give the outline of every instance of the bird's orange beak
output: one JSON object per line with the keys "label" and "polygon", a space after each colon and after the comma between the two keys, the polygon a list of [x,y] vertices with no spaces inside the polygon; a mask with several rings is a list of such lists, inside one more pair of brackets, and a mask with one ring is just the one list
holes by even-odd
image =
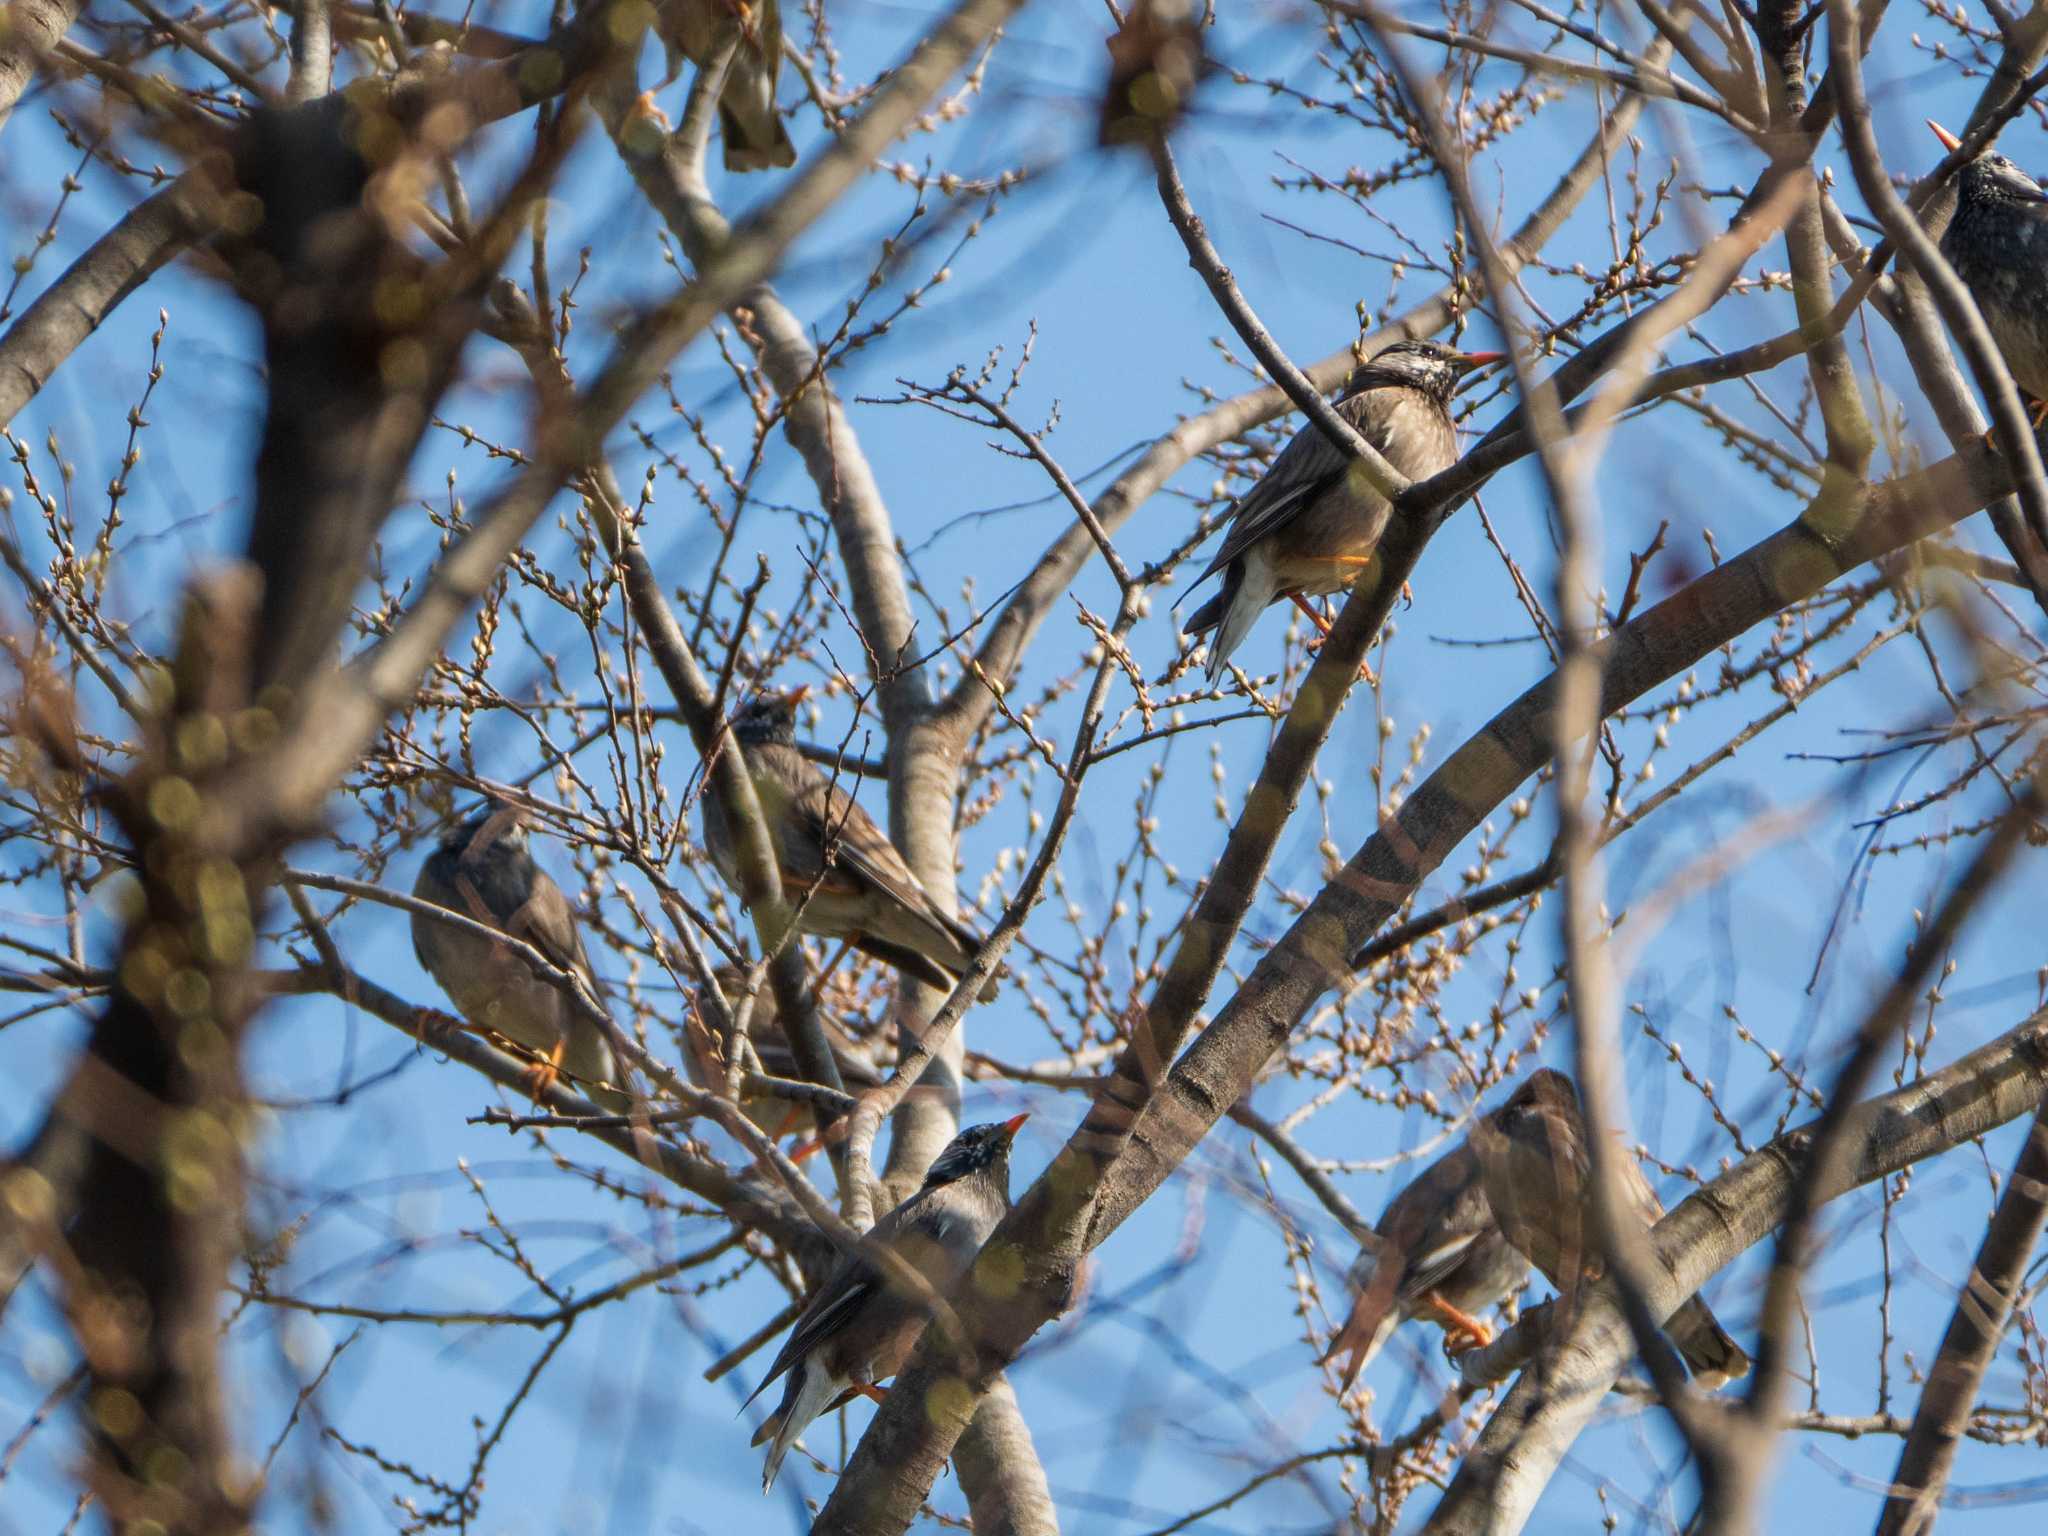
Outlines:
{"label": "bird's orange beak", "polygon": [[1462,361],[1469,367],[1481,367],[1504,361],[1508,355],[1503,352],[1486,352],[1466,353],[1461,355]]}
{"label": "bird's orange beak", "polygon": [[802,684],[789,691],[786,697],[787,702],[792,709],[801,704],[810,691],[810,685]]}
{"label": "bird's orange beak", "polygon": [[1020,1128],[1030,1117],[1028,1112],[1016,1116],[1003,1123],[1002,1128],[1005,1134],[1005,1142],[1012,1141]]}
{"label": "bird's orange beak", "polygon": [[1926,119],[1926,125],[1935,135],[1946,151],[1953,152],[1960,146],[1961,140],[1932,119]]}

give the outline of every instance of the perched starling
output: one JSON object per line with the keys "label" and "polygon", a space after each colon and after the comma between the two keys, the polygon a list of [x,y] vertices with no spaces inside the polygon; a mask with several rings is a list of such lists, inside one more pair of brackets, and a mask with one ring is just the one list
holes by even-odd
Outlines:
{"label": "perched starling", "polygon": [[[726,170],[736,172],[793,166],[796,153],[775,105],[782,51],[782,31],[777,0],[657,0],[654,25],[667,53],[668,73],[657,90],[677,79],[683,59],[702,68],[712,60],[727,18],[737,17],[742,33],[721,89],[719,109]],[[642,100],[644,110],[654,112],[651,91]]]}
{"label": "perched starling", "polygon": [[[969,926],[942,911],[877,825],[848,793],[828,780],[794,745],[794,713],[806,689],[789,693],[756,697],[732,719],[732,734],[743,747],[752,781],[774,845],[785,894],[793,903],[810,894],[799,923],[804,932],[841,940],[921,981],[950,990],[983,941]],[[738,889],[737,863],[727,830],[724,803],[714,779],[703,795],[705,846],[727,883]],[[980,995],[985,1002],[996,994],[993,978]]]}
{"label": "perched starling", "polygon": [[[1523,1082],[1504,1106],[1476,1122],[1468,1140],[1482,1166],[1486,1195],[1502,1231],[1568,1299],[1576,1296],[1580,1281],[1604,1274],[1605,1257],[1595,1242],[1588,1184],[1591,1168],[1586,1128],[1575,1087],[1564,1074],[1544,1068]],[[1723,1329],[1704,1300],[1693,1295],[1674,1314],[1664,1327],[1700,1385],[1712,1388],[1748,1374],[1748,1356]],[[1634,1158],[1618,1158],[1624,1200],[1647,1232],[1664,1210]]]}
{"label": "perched starling", "polygon": [[1350,1352],[1341,1383],[1346,1391],[1384,1345],[1399,1323],[1420,1317],[1442,1323],[1449,1342],[1468,1349],[1490,1343],[1490,1329],[1475,1315],[1504,1298],[1527,1275],[1528,1261],[1503,1237],[1487,1202],[1478,1159],[1464,1143],[1430,1166],[1392,1198],[1350,1271],[1349,1282],[1356,1295],[1350,1315],[1321,1360]]}
{"label": "perched starling", "polygon": [[[2048,193],[2005,156],[1986,150],[1955,172],[1956,207],[1940,243],[1940,251],[1970,292],[2018,388],[2034,400],[2036,430],[2048,412]],[[1961,141],[1931,120],[1928,124],[1946,149],[1953,151]]]}
{"label": "perched starling", "polygon": [[[1221,572],[1223,588],[1191,616],[1182,629],[1188,637],[1216,630],[1207,658],[1207,676],[1214,685],[1261,611],[1274,602],[1290,598],[1322,629],[1327,625],[1305,599],[1346,590],[1371,560],[1391,515],[1391,504],[1312,422],[1290,439],[1262,478],[1232,507],[1226,540],[1194,586]],[[1399,342],[1386,347],[1352,375],[1336,410],[1397,470],[1413,481],[1448,469],[1456,457],[1456,437],[1448,402],[1464,373],[1501,357],[1494,353],[1463,354],[1432,342]]]}
{"label": "perched starling", "polygon": [[[749,1402],[777,1378],[787,1376],[782,1402],[755,1435],[752,1444],[771,1443],[763,1469],[763,1491],[771,1487],[785,1454],[813,1420],[856,1394],[881,1398],[877,1381],[896,1375],[907,1361],[929,1318],[921,1301],[890,1282],[875,1261],[858,1252],[845,1258],[807,1305]],[[960,1132],[932,1164],[921,1189],[878,1221],[866,1240],[890,1249],[943,1296],[957,1284],[1010,1206],[1008,1155],[1015,1135],[1028,1116],[1021,1114],[1005,1122],[976,1125]]]}
{"label": "perched starling", "polygon": [[[765,986],[756,995],[748,1036],[751,1062],[767,1076],[799,1080],[803,1077],[770,994]],[[700,1089],[721,1093],[725,1077],[722,1044],[711,1012],[701,997],[693,1005],[686,1026],[686,1065],[689,1076]],[[764,1095],[743,1098],[740,1107],[745,1116],[771,1138],[811,1132],[816,1122],[809,1104]],[[842,1081],[850,1093],[879,1085],[882,1075],[821,1005],[818,1015]],[[731,1004],[743,988],[743,975],[734,967],[720,967],[715,974],[719,992]]]}
{"label": "perched starling", "polygon": [[[622,1093],[592,1089],[615,1078],[613,1055],[604,1031],[560,990],[503,945],[416,912],[411,925],[416,956],[472,1026],[497,1033],[542,1056],[548,1063],[535,1072],[536,1095],[561,1070],[581,1089],[609,1109],[623,1109],[629,1102]],[[534,861],[519,808],[493,798],[475,815],[449,831],[422,866],[412,894],[530,944],[557,966],[577,973],[596,996],[594,978],[573,912],[560,886]]]}

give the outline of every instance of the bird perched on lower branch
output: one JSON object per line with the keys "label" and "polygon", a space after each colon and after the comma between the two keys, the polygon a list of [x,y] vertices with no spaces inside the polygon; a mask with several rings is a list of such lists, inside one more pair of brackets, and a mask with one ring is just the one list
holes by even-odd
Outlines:
{"label": "bird perched on lower branch", "polygon": [[1491,1333],[1477,1315],[1507,1296],[1528,1273],[1528,1261],[1502,1234],[1487,1202],[1480,1165],[1469,1145],[1463,1143],[1427,1168],[1391,1199],[1347,1276],[1356,1298],[1349,1316],[1319,1363],[1349,1352],[1340,1386],[1347,1391],[1401,1323],[1416,1318],[1438,1321],[1445,1329],[1447,1347],[1484,1347]]}
{"label": "bird perched on lower branch", "polygon": [[[803,932],[842,940],[920,981],[950,990],[983,941],[970,927],[941,909],[882,831],[854,799],[805,758],[795,743],[795,711],[808,689],[756,697],[734,716],[730,732],[741,745],[775,852],[785,897],[804,904],[798,922]],[[705,847],[729,886],[740,889],[737,855],[728,832],[725,803],[714,776],[703,795]],[[996,994],[993,977],[979,996],[985,1002]]]}
{"label": "bird perched on lower branch", "polygon": [[[1482,1167],[1486,1196],[1503,1233],[1558,1288],[1565,1312],[1572,1311],[1581,1283],[1604,1274],[1607,1256],[1598,1242],[1590,1188],[1591,1164],[1587,1128],[1574,1084],[1564,1074],[1543,1068],[1524,1081],[1504,1105],[1475,1123],[1468,1140]],[[1672,1316],[1664,1327],[1699,1384],[1710,1389],[1746,1375],[1751,1364],[1746,1354],[1724,1330],[1703,1298],[1692,1296]],[[1625,1154],[1617,1158],[1624,1205],[1645,1234],[1663,1215],[1662,1205],[1635,1160]]]}
{"label": "bird perched on lower branch", "polygon": [[[1969,290],[2017,386],[2034,401],[2034,425],[2038,431],[2048,413],[2048,193],[2006,157],[1987,149],[1955,172],[1956,208],[1939,244],[1942,254]],[[1954,151],[1961,141],[1930,119],[1928,124],[1946,150]]]}
{"label": "bird perched on lower branch", "polygon": [[[749,1063],[767,1076],[798,1081],[804,1078],[773,998],[764,984],[756,994],[748,1031]],[[685,1025],[686,1067],[691,1080],[704,1091],[722,1092],[726,1074],[723,1043],[708,1000],[699,992]],[[811,1104],[767,1095],[743,1095],[739,1104],[743,1114],[772,1139],[812,1131],[817,1120]],[[881,1084],[882,1075],[820,1003],[818,1017],[844,1087],[854,1093]],[[735,1006],[744,988],[744,975],[735,967],[721,966],[713,973],[719,992],[729,1006]]]}
{"label": "bird perched on lower branch", "polygon": [[[847,1255],[807,1305],[748,1404],[776,1379],[787,1376],[782,1403],[755,1434],[752,1444],[770,1443],[763,1471],[763,1492],[771,1488],[785,1454],[812,1421],[858,1393],[880,1400],[886,1393],[875,1383],[898,1373],[907,1362],[930,1317],[923,1301],[889,1279],[882,1266],[864,1251]],[[976,1125],[960,1132],[932,1163],[922,1188],[875,1223],[864,1243],[888,1248],[942,1296],[956,1286],[1010,1206],[1009,1153],[1015,1136],[1028,1114],[1004,1122]]]}
{"label": "bird perched on lower branch", "polygon": [[[415,912],[411,924],[415,955],[473,1027],[500,1034],[545,1058],[532,1077],[536,1097],[561,1072],[606,1109],[623,1110],[630,1103],[624,1094],[595,1087],[615,1078],[613,1053],[604,1028],[561,989],[503,944],[470,930]],[[580,977],[593,1000],[597,996],[593,974],[572,908],[561,888],[533,859],[521,811],[507,802],[488,798],[482,809],[446,833],[420,870],[413,896],[530,944],[556,966]]]}
{"label": "bird perched on lower branch", "polygon": [[[1320,630],[1329,626],[1306,599],[1344,591],[1372,560],[1392,514],[1392,503],[1376,489],[1364,470],[1310,422],[1288,442],[1259,481],[1233,506],[1224,543],[1193,585],[1221,572],[1223,587],[1185,621],[1184,636],[1213,633],[1205,669],[1213,686],[1263,609],[1283,599],[1294,601]],[[1435,342],[1397,342],[1381,350],[1350,377],[1335,410],[1398,471],[1411,481],[1428,478],[1451,466],[1456,456],[1456,435],[1448,404],[1460,380],[1473,369],[1500,360],[1502,353],[1463,354]]]}

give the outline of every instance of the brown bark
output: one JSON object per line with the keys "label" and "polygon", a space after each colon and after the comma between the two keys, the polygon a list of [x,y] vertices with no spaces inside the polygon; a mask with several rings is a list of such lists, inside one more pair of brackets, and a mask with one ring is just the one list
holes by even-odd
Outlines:
{"label": "brown bark", "polygon": [[[1464,838],[1549,757],[1554,680],[1545,680],[1514,702],[1430,775],[1309,906],[1172,1070],[1137,1120],[1125,1151],[1093,1182],[1088,1174],[1097,1157],[1092,1117],[983,1250],[1023,1282],[1015,1298],[996,1303],[969,1294],[960,1311],[978,1350],[968,1369],[923,1351],[863,1441],[818,1525],[820,1532],[885,1533],[905,1528],[971,1411],[977,1388],[1066,1304],[1079,1260],[1057,1219],[1081,1206],[1089,1213],[1085,1247],[1096,1246],[1153,1193],[1248,1087],[1313,1003],[1346,973],[1346,963]],[[2010,487],[2003,464],[1981,447],[1872,490],[1846,528],[1834,517],[1802,518],[1640,615],[1602,646],[1602,718],[1843,573],[1959,520]]]}
{"label": "brown bark", "polygon": [[40,60],[66,34],[84,8],[84,0],[13,0],[0,10],[0,130],[3,130],[18,100],[34,76]]}
{"label": "brown bark", "polygon": [[1923,1536],[1934,1527],[1940,1498],[1980,1385],[2010,1321],[2034,1249],[2048,1220],[2048,1098],[2043,1099],[1965,1283],[1922,1392],[1877,1528],[1877,1536]]}

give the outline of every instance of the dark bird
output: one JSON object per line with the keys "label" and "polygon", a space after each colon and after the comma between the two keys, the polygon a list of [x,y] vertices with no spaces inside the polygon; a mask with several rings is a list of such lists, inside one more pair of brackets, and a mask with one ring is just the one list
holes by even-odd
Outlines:
{"label": "dark bird", "polygon": [[[775,104],[782,52],[782,31],[777,0],[657,0],[654,25],[667,55],[668,72],[656,91],[675,81],[685,58],[702,69],[714,59],[725,24],[736,17],[741,33],[721,88],[719,103],[725,169],[738,172],[793,166],[797,156]],[[651,90],[640,99],[643,112],[659,117]]]}
{"label": "dark bird", "polygon": [[[1320,630],[1328,625],[1306,599],[1344,591],[1371,561],[1393,510],[1358,467],[1311,422],[1288,442],[1259,481],[1233,506],[1224,543],[1193,585],[1222,572],[1222,589],[1186,620],[1184,636],[1215,632],[1205,665],[1210,683],[1220,682],[1228,661],[1265,607],[1283,599],[1293,600]],[[1501,359],[1498,353],[1463,354],[1434,342],[1396,342],[1353,373],[1335,410],[1398,471],[1415,481],[1448,469],[1456,458],[1456,435],[1448,404],[1460,379],[1472,369]]]}
{"label": "dark bird", "polygon": [[1475,1315],[1503,1299],[1528,1274],[1528,1261],[1501,1233],[1486,1199],[1479,1162],[1469,1145],[1462,1143],[1399,1191],[1388,1205],[1348,1273],[1356,1297],[1351,1311],[1320,1363],[1349,1352],[1341,1387],[1347,1391],[1401,1323],[1418,1317],[1438,1321],[1445,1328],[1447,1347],[1482,1347],[1491,1341],[1490,1329]]}
{"label": "dark bird", "polygon": [[[752,1444],[771,1443],[763,1471],[763,1491],[771,1487],[786,1453],[812,1421],[857,1394],[881,1400],[884,1392],[876,1383],[901,1371],[930,1317],[921,1300],[887,1278],[882,1268],[864,1251],[846,1256],[807,1305],[748,1404],[779,1377],[787,1377],[781,1404],[754,1436]],[[899,1257],[942,1296],[955,1287],[1010,1206],[1009,1154],[1015,1134],[1029,1116],[1021,1114],[1005,1122],[976,1125],[960,1132],[932,1163],[922,1188],[879,1220],[867,1236],[866,1245],[880,1245]]]}
{"label": "dark bird", "polygon": [[[2037,431],[2048,414],[2048,193],[2005,156],[1987,150],[1955,171],[1956,208],[1940,243],[1940,251],[1970,292],[2017,386],[2035,402],[2034,423]],[[1930,119],[1928,124],[1946,149],[1953,151],[1961,141]]]}
{"label": "dark bird", "polygon": [[[603,1028],[576,1008],[569,997],[501,943],[415,912],[411,924],[415,955],[473,1027],[501,1035],[545,1058],[533,1076],[536,1096],[561,1071],[606,1108],[625,1109],[626,1095],[593,1090],[593,1085],[614,1081],[614,1058]],[[490,798],[479,812],[447,832],[421,868],[413,895],[527,943],[560,968],[579,974],[595,998],[595,980],[574,915],[562,888],[534,861],[518,807]]]}
{"label": "dark bird", "polygon": [[[809,896],[799,923],[805,933],[842,940],[920,981],[950,990],[983,941],[971,927],[942,911],[874,821],[847,792],[830,781],[796,748],[794,714],[807,689],[761,696],[749,702],[731,721],[732,734],[743,747],[749,772],[773,841],[785,895],[793,904]],[[724,802],[714,776],[703,795],[705,846],[728,885],[739,888],[737,863],[727,828]],[[993,978],[980,995],[985,1002],[996,994]]]}
{"label": "dark bird", "polygon": [[[767,1076],[796,1080],[804,1079],[770,993],[764,984],[756,994],[748,1032],[749,1065]],[[711,1006],[700,992],[685,1026],[686,1066],[690,1078],[702,1090],[721,1093],[725,1079],[723,1047]],[[772,1138],[812,1131],[816,1117],[809,1104],[765,1095],[743,1095],[739,1106],[748,1119]],[[879,1085],[883,1076],[822,1005],[818,1016],[844,1086],[851,1093]],[[714,974],[720,995],[734,1006],[744,986],[743,974],[735,967],[719,967]]]}
{"label": "dark bird", "polygon": [[[1503,1106],[1475,1123],[1468,1139],[1483,1169],[1484,1188],[1496,1219],[1508,1239],[1550,1279],[1569,1309],[1582,1282],[1604,1274],[1605,1256],[1596,1243],[1589,1185],[1591,1166],[1586,1127],[1575,1086],[1564,1074],[1543,1068],[1526,1079]],[[1749,1357],[1723,1329],[1704,1300],[1693,1295],[1673,1315],[1664,1327],[1700,1385],[1711,1389],[1748,1374]],[[1617,1159],[1625,1204],[1639,1219],[1645,1233],[1663,1216],[1663,1207],[1634,1159],[1624,1154]]]}
{"label": "dark bird", "polygon": [[1116,32],[1105,41],[1111,65],[1097,125],[1100,145],[1147,144],[1169,133],[1191,106],[1196,86],[1215,67],[1205,52],[1203,27],[1191,0],[1133,0]]}

